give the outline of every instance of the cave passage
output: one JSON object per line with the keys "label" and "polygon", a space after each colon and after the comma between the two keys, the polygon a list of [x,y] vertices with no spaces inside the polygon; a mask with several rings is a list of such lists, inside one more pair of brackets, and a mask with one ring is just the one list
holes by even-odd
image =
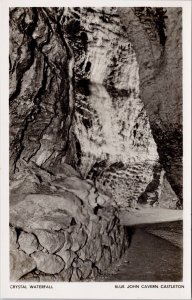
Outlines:
{"label": "cave passage", "polygon": [[114,267],[110,270],[108,274],[99,278],[99,281],[136,282],[173,282],[182,281],[183,273],[183,266],[182,262],[183,258],[182,243],[182,232],[183,226],[181,221],[179,222],[164,223],[156,224],[152,224],[145,226],[141,226],[133,227],[128,229],[132,235],[130,246],[123,256]]}

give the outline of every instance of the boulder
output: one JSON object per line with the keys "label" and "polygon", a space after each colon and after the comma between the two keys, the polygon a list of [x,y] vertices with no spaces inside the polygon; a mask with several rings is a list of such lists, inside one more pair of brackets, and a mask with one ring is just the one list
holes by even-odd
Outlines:
{"label": "boulder", "polygon": [[31,255],[34,260],[35,260],[37,265],[37,269],[45,273],[50,274],[56,274],[60,272],[65,266],[65,264],[61,258],[61,257],[54,255],[41,252],[36,252]]}
{"label": "boulder", "polygon": [[38,246],[39,244],[37,240],[37,239],[34,234],[23,232],[25,231],[22,231],[19,236],[18,242],[19,242],[20,247],[25,253],[30,254],[38,250]]}
{"label": "boulder", "polygon": [[96,263],[96,265],[98,268],[98,269],[102,271],[108,267],[109,267],[110,264],[112,260],[111,255],[111,251],[110,253],[109,247],[105,247],[103,250],[102,256],[98,263]]}
{"label": "boulder", "polygon": [[73,268],[71,267],[72,268],[64,269],[59,273],[59,275],[60,281],[69,282],[71,278],[73,272]]}
{"label": "boulder", "polygon": [[30,272],[36,268],[36,263],[33,258],[30,257],[20,250],[15,249],[10,251],[10,279],[11,281],[15,281],[19,280],[22,276]]}
{"label": "boulder", "polygon": [[88,204],[88,199],[89,191],[91,188],[92,187],[90,183],[89,183],[85,180],[83,180],[77,177],[73,176],[74,177],[68,177],[54,180],[52,183],[54,185],[59,187],[63,189],[71,192],[79,198],[85,203]]}
{"label": "boulder", "polygon": [[102,255],[102,250],[101,237],[98,236],[97,239],[89,239],[85,246],[79,251],[78,250],[78,255],[80,259],[85,260],[89,260],[94,263],[100,260]]}
{"label": "boulder", "polygon": [[67,269],[71,266],[73,261],[77,256],[73,251],[67,250],[63,250],[63,247],[58,253],[57,251],[57,255],[61,257],[65,263],[65,269]]}
{"label": "boulder", "polygon": [[76,265],[79,270],[81,270],[81,272],[83,279],[84,279],[88,278],[92,271],[92,262],[89,260],[81,261],[83,260],[78,259]]}
{"label": "boulder", "polygon": [[73,268],[73,274],[72,272],[71,282],[75,282],[80,280],[82,276],[81,271],[77,268]]}
{"label": "boulder", "polygon": [[87,236],[86,231],[81,228],[79,231],[75,231],[71,234],[72,242],[71,250],[75,252],[82,248],[85,244],[87,240],[88,237]]}
{"label": "boulder", "polygon": [[[91,236],[92,239],[94,239],[98,237],[99,235],[100,237],[101,224],[99,222],[98,216],[96,220],[90,220],[90,221],[87,227],[88,231],[88,235]],[[101,221],[102,223],[102,220]]]}
{"label": "boulder", "polygon": [[62,196],[55,195],[35,194],[30,194],[26,196],[24,200],[10,207],[10,218],[13,226],[22,228],[24,230],[29,232],[33,231],[37,229],[41,229],[56,230],[65,229],[71,224],[72,217],[78,222],[85,224],[87,224],[89,220],[89,216],[85,214],[82,207],[81,202],[76,196],[69,192],[65,191]]}
{"label": "boulder", "polygon": [[44,248],[48,250],[49,253],[54,253],[60,250],[63,246],[65,241],[65,237],[63,233],[59,232],[53,232],[46,230],[39,230],[41,229],[37,230],[36,229],[35,233],[37,236],[40,243]]}

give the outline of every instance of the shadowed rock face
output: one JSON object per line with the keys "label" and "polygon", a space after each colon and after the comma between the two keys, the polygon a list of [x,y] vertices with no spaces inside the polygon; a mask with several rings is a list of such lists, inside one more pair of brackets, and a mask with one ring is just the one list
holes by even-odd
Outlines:
{"label": "shadowed rock face", "polygon": [[76,149],[71,146],[76,141],[70,129],[72,121],[73,99],[70,94],[70,82],[72,75],[69,71],[72,58],[70,49],[65,40],[64,33],[61,29],[62,21],[63,9],[54,9],[18,8],[10,10],[10,171],[11,175],[19,170],[19,163],[22,158],[27,162],[32,161],[45,168],[52,165],[56,166],[66,154],[68,149],[71,153],[70,157],[75,159],[76,155],[71,148]]}
{"label": "shadowed rock face", "polygon": [[136,53],[137,60],[139,65],[140,87],[141,98],[144,103],[150,122],[152,133],[157,145],[158,152],[160,157],[160,161],[166,171],[166,175],[172,187],[182,202],[182,36],[182,11],[180,8],[152,9],[145,9],[141,8],[129,9],[119,9],[119,14],[124,25],[128,38],[132,43]]}

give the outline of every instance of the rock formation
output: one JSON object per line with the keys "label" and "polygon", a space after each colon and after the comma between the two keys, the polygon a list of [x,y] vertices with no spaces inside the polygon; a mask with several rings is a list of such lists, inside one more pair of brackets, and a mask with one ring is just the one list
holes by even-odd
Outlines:
{"label": "rock formation", "polygon": [[[78,173],[67,165],[63,163],[63,175],[52,176],[50,181],[36,182],[37,193],[33,191],[30,194],[30,185],[27,196],[20,191],[22,185],[28,187],[27,182],[24,177],[22,183],[18,180],[18,185],[12,188],[10,215],[10,242],[11,250],[10,254],[11,276],[11,281],[76,281],[94,278],[101,272],[105,270],[109,265],[123,254],[128,244],[128,237],[126,229],[120,225],[117,208],[109,205],[109,197],[100,192],[89,182],[72,173]],[[34,180],[38,173],[37,167],[32,166],[29,170],[30,174],[30,181]]]}
{"label": "rock formation", "polygon": [[121,18],[129,39],[133,44],[139,66],[140,90],[142,100],[145,105],[145,108],[149,117],[151,129],[156,143],[161,163],[166,172],[166,176],[175,192],[180,200],[180,205],[182,205],[182,190],[183,186],[182,177],[182,8],[135,8],[133,9],[119,9]]}
{"label": "rock formation", "polygon": [[10,193],[10,232],[12,280],[65,281],[87,280],[95,277],[123,254],[128,242],[126,230],[119,222],[119,210],[133,210],[147,205],[174,208],[181,206],[182,200],[182,93],[181,67],[182,62],[181,47],[181,10],[177,8],[162,9],[150,8],[63,8],[10,8]]}

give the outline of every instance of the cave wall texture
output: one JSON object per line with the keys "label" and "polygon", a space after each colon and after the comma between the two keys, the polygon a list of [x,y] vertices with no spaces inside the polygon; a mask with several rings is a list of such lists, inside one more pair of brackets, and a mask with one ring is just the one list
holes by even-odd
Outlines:
{"label": "cave wall texture", "polygon": [[[181,9],[168,8],[166,14],[159,12],[160,24],[158,28],[154,9],[124,9],[108,8],[98,9],[88,8],[26,9],[13,9],[10,13],[10,123],[10,155],[11,175],[19,169],[20,160],[31,161],[44,168],[55,169],[64,161],[80,169],[83,175],[105,184],[105,190],[108,185],[115,187],[114,175],[120,176],[124,186],[123,175],[130,184],[126,198],[136,199],[153,177],[153,167],[159,156],[161,164],[172,187],[182,201],[182,94],[181,66],[182,62],[181,47]],[[122,174],[113,174],[113,163],[122,163],[124,170]],[[134,168],[136,168],[139,176],[144,181],[141,185],[134,176]],[[134,194],[130,192],[133,177],[136,186]],[[102,170],[104,176],[99,176]]]}
{"label": "cave wall texture", "polygon": [[146,110],[150,120],[150,124],[153,135],[156,142],[161,163],[166,171],[166,175],[172,187],[182,202],[182,186],[183,188],[182,177],[182,8],[169,8],[163,9],[159,8],[155,15],[152,9],[144,10],[136,9],[120,9],[120,14],[130,41],[132,41],[135,50],[139,67],[140,87],[141,97],[145,105]]}
{"label": "cave wall texture", "polygon": [[[119,224],[118,211],[133,209],[140,205],[160,206],[170,208],[182,208],[182,21],[182,12],[180,8],[64,8],[10,8],[10,54],[9,59],[10,77],[10,217],[12,244],[12,266],[17,265],[26,260],[29,267],[13,272],[13,281],[22,279],[29,280],[51,280],[57,276],[55,280],[74,281],[93,277],[121,255],[126,247],[126,230]],[[93,252],[94,244],[102,255],[94,257]],[[55,270],[54,275],[45,263],[47,259]],[[59,242],[57,249],[51,250],[55,241]],[[75,236],[72,241],[66,242],[71,234]],[[97,222],[101,222],[101,228],[94,227]],[[58,270],[61,258],[63,268]],[[87,265],[89,270],[88,275],[85,271]],[[81,238],[77,241],[78,232]]]}

